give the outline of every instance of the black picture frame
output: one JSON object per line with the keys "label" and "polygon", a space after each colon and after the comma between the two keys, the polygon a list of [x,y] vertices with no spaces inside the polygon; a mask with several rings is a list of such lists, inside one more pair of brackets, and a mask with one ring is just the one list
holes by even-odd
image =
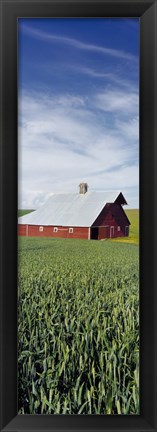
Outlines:
{"label": "black picture frame", "polygon": [[[1,0],[1,60],[0,64],[1,80],[1,156],[0,207],[1,211],[0,247],[1,279],[0,283],[1,297],[0,305],[1,361],[1,419],[0,430],[5,432],[22,431],[82,431],[126,431],[157,432],[157,355],[157,342],[156,319],[157,311],[156,292],[157,288],[156,265],[156,247],[157,243],[156,226],[157,161],[156,154],[156,132],[157,120],[156,116],[157,96],[157,0],[123,0],[80,1],[26,0]],[[140,220],[140,415],[117,416],[79,415],[17,415],[17,186],[17,72],[17,17],[63,17],[139,17],[140,21],[140,211],[141,215]]]}

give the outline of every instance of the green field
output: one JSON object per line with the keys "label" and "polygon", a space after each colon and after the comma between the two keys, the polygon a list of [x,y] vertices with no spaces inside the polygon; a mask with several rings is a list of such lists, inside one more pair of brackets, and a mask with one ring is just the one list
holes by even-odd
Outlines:
{"label": "green field", "polygon": [[[139,380],[138,376],[139,364],[139,249],[136,244],[132,244],[108,241],[90,241],[65,239],[37,238],[24,238],[19,238],[18,306],[18,359],[19,387],[18,391],[19,401],[19,413],[40,414],[139,414]],[[135,220],[132,226],[132,238],[137,238],[137,214],[133,213],[131,218]]]}
{"label": "green field", "polygon": [[24,216],[25,215],[35,210],[31,209],[28,209],[26,210],[18,210],[18,217]]}

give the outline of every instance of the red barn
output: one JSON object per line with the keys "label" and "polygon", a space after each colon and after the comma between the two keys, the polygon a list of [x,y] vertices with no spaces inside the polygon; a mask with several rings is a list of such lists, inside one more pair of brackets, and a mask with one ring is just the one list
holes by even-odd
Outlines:
{"label": "red barn", "polygon": [[116,198],[115,195],[104,192],[88,192],[88,187],[86,183],[81,183],[79,193],[65,193],[53,194],[45,204],[37,210],[19,218],[18,223],[18,231],[19,235],[24,236],[54,237],[59,238],[75,238],[99,240],[107,238],[115,238],[129,235],[129,229],[130,223],[123,209],[123,205],[126,205],[127,203],[122,193],[119,193]]}

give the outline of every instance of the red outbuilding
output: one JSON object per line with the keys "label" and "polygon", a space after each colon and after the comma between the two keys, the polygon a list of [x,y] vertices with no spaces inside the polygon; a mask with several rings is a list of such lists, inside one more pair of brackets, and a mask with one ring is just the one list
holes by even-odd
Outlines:
{"label": "red outbuilding", "polygon": [[100,240],[107,238],[112,238],[129,236],[129,229],[130,223],[123,208],[127,203],[121,191],[116,197],[113,193],[99,192],[94,191],[88,192],[88,187],[87,183],[81,183],[79,186],[79,193],[63,193],[53,194],[43,206],[36,210],[18,219],[18,231],[19,235],[24,236],[54,237],[59,238],[74,238]]}

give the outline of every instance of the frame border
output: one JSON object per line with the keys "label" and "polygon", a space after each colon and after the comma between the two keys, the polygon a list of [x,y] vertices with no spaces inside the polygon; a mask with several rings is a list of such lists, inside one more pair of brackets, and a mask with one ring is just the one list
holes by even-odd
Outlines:
{"label": "frame border", "polygon": [[[1,100],[0,110],[1,142],[1,180],[0,185],[1,189],[0,198],[1,220],[0,231],[1,299],[0,323],[1,345],[1,386],[0,415],[1,421],[0,428],[2,432],[27,431],[31,432],[35,430],[46,431],[99,431],[157,432],[157,327],[156,318],[157,304],[156,285],[157,281],[156,268],[156,258],[157,232],[156,228],[157,212],[156,196],[157,190],[157,170],[156,139],[157,119],[156,115],[157,97],[157,0],[91,0],[64,0],[60,1],[46,0],[0,0],[1,38]],[[140,222],[140,357],[140,402],[141,408],[140,415],[117,416],[79,415],[17,415],[17,252],[17,150],[17,17],[139,17],[140,23],[140,207],[142,215]]]}

